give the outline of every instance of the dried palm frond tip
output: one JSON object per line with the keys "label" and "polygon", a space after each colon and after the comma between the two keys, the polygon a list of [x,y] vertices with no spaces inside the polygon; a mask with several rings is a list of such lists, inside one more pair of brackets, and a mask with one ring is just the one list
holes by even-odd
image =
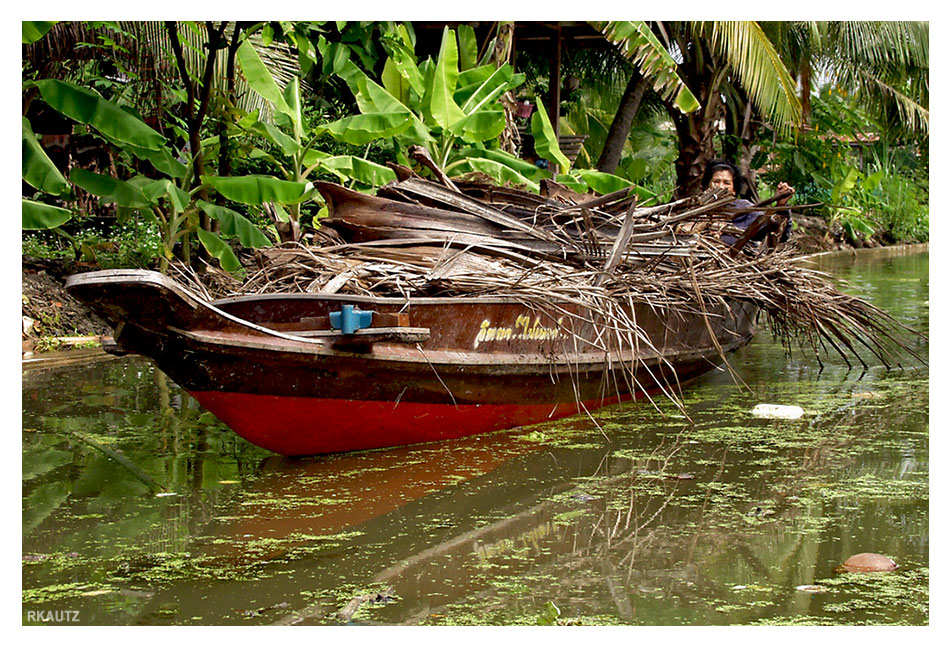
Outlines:
{"label": "dried palm frond tip", "polygon": [[[457,182],[450,188],[404,172],[399,180],[370,197],[326,183],[319,186],[330,208],[330,216],[322,221],[315,245],[288,243],[255,253],[255,265],[242,285],[230,288],[230,294],[295,292],[414,297],[495,295],[516,298],[531,306],[553,309],[564,303],[582,305],[583,316],[629,347],[649,343],[623,306],[635,302],[692,312],[704,312],[712,305],[734,301],[753,303],[766,316],[772,331],[790,348],[794,342],[820,355],[830,351],[867,366],[858,347],[866,348],[887,367],[896,366],[903,351],[924,362],[912,349],[908,336],[917,334],[875,306],[839,290],[825,274],[796,264],[794,249],[762,245],[740,248],[722,243],[722,233],[742,234],[732,228],[732,198],[709,193],[664,204],[640,207],[628,190],[597,197],[577,194],[552,182],[543,183],[541,195],[479,181]],[[761,206],[762,221],[781,208]]]}

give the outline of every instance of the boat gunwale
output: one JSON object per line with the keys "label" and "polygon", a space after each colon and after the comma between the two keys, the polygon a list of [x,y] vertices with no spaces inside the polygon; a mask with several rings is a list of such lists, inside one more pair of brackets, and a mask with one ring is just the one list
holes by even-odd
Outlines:
{"label": "boat gunwale", "polygon": [[[390,364],[423,365],[434,366],[443,369],[459,366],[470,368],[482,367],[489,369],[501,365],[537,367],[548,373],[555,366],[571,371],[608,369],[615,365],[619,367],[634,364],[649,366],[689,361],[720,356],[720,350],[713,345],[697,349],[686,349],[669,352],[653,352],[645,354],[642,349],[628,349],[606,353],[602,351],[571,354],[474,352],[463,349],[417,349],[408,345],[375,343],[371,352],[357,352],[340,350],[322,344],[302,344],[270,341],[266,338],[231,332],[187,330],[168,327],[168,332],[202,345],[223,347],[233,352],[260,350],[275,353],[288,353],[321,358],[333,357],[359,359]],[[721,344],[722,353],[730,352],[746,344],[754,336],[753,332]],[[404,348],[408,353],[386,353],[387,347]],[[209,348],[203,352],[217,353]]]}

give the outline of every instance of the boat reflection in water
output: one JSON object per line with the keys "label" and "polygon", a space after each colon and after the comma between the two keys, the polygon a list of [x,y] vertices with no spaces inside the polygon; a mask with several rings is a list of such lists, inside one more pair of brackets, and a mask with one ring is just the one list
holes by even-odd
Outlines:
{"label": "boat reflection in water", "polygon": [[[203,533],[216,539],[208,551],[218,557],[231,557],[237,562],[249,563],[284,555],[302,546],[315,546],[377,518],[397,511],[404,506],[477,477],[490,473],[509,462],[542,450],[538,443],[523,439],[521,430],[483,435],[453,441],[313,458],[268,457],[262,461],[258,475],[228,511],[218,515]],[[247,551],[246,546],[265,546],[279,544],[275,551]]]}

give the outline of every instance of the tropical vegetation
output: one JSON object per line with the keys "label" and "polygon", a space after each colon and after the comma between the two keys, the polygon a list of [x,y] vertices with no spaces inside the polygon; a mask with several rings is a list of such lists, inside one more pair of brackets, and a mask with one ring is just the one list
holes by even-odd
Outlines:
{"label": "tropical vegetation", "polygon": [[[564,50],[560,115],[553,124],[545,108],[552,74],[549,57],[512,51],[515,23],[500,22],[480,38],[470,24],[445,25],[437,51],[422,47],[412,22],[82,22],[22,22],[23,254],[92,260],[103,266],[155,266],[164,271],[175,258],[196,265],[198,257],[235,273],[243,270],[236,251],[307,238],[327,211],[312,182],[329,179],[368,193],[394,179],[394,163],[450,179],[474,173],[537,191],[546,178],[580,192],[631,189],[643,200],[662,200],[696,191],[704,165],[715,157],[731,157],[750,178],[754,194],[786,180],[797,188],[796,200],[855,245],[872,236],[886,243],[928,238],[929,110],[929,30],[926,22],[590,22],[588,28],[605,46],[594,50]],[[585,141],[575,159],[562,153],[558,134],[582,135]],[[529,117],[518,110],[524,103],[535,106]]]}

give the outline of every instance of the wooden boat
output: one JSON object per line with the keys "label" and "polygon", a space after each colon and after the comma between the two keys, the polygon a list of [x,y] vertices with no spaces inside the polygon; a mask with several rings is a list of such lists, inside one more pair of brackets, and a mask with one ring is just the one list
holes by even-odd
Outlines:
{"label": "wooden boat", "polygon": [[144,270],[107,270],[71,276],[66,288],[115,326],[115,350],[145,355],[217,417],[250,442],[283,455],[307,455],[385,447],[455,438],[551,420],[664,390],[670,391],[721,364],[724,354],[747,343],[753,334],[755,307],[736,302],[707,307],[706,312],[633,303],[630,314],[642,331],[637,344],[620,344],[569,302],[546,309],[504,297],[392,298],[330,294],[275,294],[204,301],[167,276]]}

